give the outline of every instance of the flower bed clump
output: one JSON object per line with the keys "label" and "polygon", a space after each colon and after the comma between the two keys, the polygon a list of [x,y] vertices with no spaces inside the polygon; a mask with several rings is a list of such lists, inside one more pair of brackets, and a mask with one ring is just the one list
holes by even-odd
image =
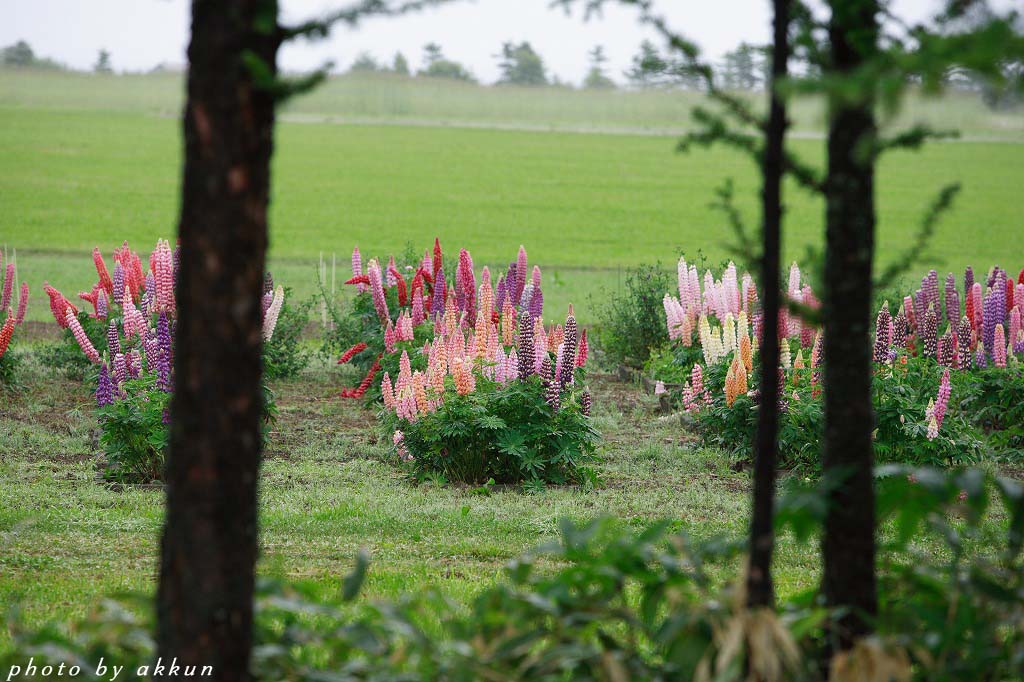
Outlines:
{"label": "flower bed clump", "polygon": [[[20,287],[15,287],[15,281],[17,277],[16,266],[13,260],[8,259],[4,267],[5,255],[0,251],[0,321],[0,385],[7,386],[13,385],[17,359],[13,354],[7,354],[16,328],[24,322],[29,294],[29,286],[27,282],[22,282]],[[18,288],[18,296],[16,306],[14,299],[14,290]]]}
{"label": "flower bed clump", "polygon": [[[873,396],[876,415],[875,449],[880,459],[926,464],[955,464],[975,461],[986,454],[1009,456],[1024,448],[1019,416],[1023,417],[1024,387],[1018,362],[1024,350],[1021,312],[1024,295],[1024,271],[1016,283],[1003,269],[992,268],[983,287],[968,267],[962,293],[950,273],[941,296],[934,269],[922,280],[922,287],[905,298],[894,316],[887,301],[879,312],[875,339]],[[709,442],[747,454],[756,428],[760,366],[757,350],[762,325],[754,279],[745,274],[739,286],[731,263],[719,281],[707,272],[702,290],[695,269],[680,261],[678,298],[665,296],[666,320],[674,345],[657,353],[647,367],[659,381],[656,392],[668,392],[665,384],[677,381],[682,384],[673,397]],[[783,389],[777,399],[780,412],[780,447],[786,464],[817,466],[822,423],[822,335],[792,312],[783,312],[780,321],[780,373]],[[810,287],[800,285],[800,271],[794,263],[786,293],[795,302],[814,309],[818,304]]]}
{"label": "flower bed clump", "polygon": [[587,334],[579,330],[571,310],[564,325],[544,326],[542,276],[539,267],[530,268],[524,247],[495,282],[486,266],[477,274],[470,253],[463,248],[449,270],[454,276],[447,277],[441,245],[436,239],[433,251],[400,270],[393,257],[385,268],[374,258],[363,268],[358,248],[353,255],[353,277],[345,283],[358,287],[349,315],[335,321],[349,332],[356,330],[361,334],[339,359],[340,364],[360,360],[368,368],[360,385],[341,394],[345,397],[379,399],[383,406],[379,419],[401,455],[418,478],[437,477],[452,481],[558,483],[579,482],[586,476],[598,439],[590,421],[590,395],[584,385],[584,366],[587,356]]}
{"label": "flower bed clump", "polygon": [[[59,291],[47,283],[45,288],[55,320],[74,341],[91,368],[87,379],[95,382],[95,393],[101,430],[100,441],[106,456],[104,478],[121,482],[146,483],[162,480],[164,457],[168,441],[169,405],[174,385],[174,337],[177,315],[175,284],[180,251],[176,248],[172,251],[167,240],[159,240],[148,261],[148,268],[144,271],[142,258],[125,243],[112,254],[115,265],[112,275],[97,247],[92,253],[99,280],[89,292],[81,292],[78,297],[92,308],[81,311]],[[264,340],[271,340],[283,303],[284,291],[279,285],[274,291],[269,275],[263,302]],[[264,390],[266,416],[274,414],[271,394]]]}

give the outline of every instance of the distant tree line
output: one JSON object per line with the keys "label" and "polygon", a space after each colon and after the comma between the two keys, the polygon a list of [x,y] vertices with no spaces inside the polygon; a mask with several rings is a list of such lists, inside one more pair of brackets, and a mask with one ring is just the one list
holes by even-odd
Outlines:
{"label": "distant tree line", "polygon": [[[49,58],[38,56],[29,43],[22,39],[13,44],[0,49],[0,66],[6,67],[39,69],[44,70],[70,70],[67,66]],[[97,59],[92,69],[95,73],[112,73],[111,53],[105,49],[99,49]]]}

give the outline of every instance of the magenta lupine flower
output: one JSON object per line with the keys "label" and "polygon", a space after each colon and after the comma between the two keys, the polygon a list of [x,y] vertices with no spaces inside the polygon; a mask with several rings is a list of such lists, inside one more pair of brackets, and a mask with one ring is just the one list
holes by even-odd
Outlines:
{"label": "magenta lupine flower", "polygon": [[113,404],[113,387],[107,365],[103,362],[99,372],[97,390],[96,388],[95,396],[98,408]]}
{"label": "magenta lupine flower", "polygon": [[1018,303],[1010,312],[1009,318],[1010,320],[1008,329],[1009,331],[1008,341],[1012,344],[1017,342],[1022,328],[1021,303]]}
{"label": "magenta lupine flower", "polygon": [[6,274],[3,281],[2,294],[0,297],[0,308],[5,310],[10,306],[13,290],[13,285],[15,274],[15,265],[13,261],[8,261],[6,268]]}
{"label": "magenta lupine flower", "polygon": [[[353,250],[351,260],[352,273],[353,277],[363,275],[362,266],[362,261],[360,252],[357,246]],[[366,285],[359,283],[356,290],[360,293],[366,291]]]}
{"label": "magenta lupine flower", "polygon": [[996,325],[994,332],[994,345],[992,353],[993,358],[993,362],[996,367],[1006,367],[1007,359],[1007,345],[1003,325],[1000,323]]}
{"label": "magenta lupine flower", "polygon": [[412,316],[411,320],[413,326],[417,326],[423,323],[426,318],[424,307],[422,289],[418,288],[412,292]]}
{"label": "magenta lupine flower", "polygon": [[379,266],[376,260],[371,260],[368,266],[368,272],[369,284],[374,305],[382,326],[385,326],[390,319],[388,307],[385,296],[383,287],[382,274]]}
{"label": "magenta lupine flower", "polygon": [[120,262],[116,262],[113,273],[113,298],[116,305],[121,305],[125,286],[125,276],[124,269]]}
{"label": "magenta lupine flower", "polygon": [[523,311],[519,318],[517,334],[517,354],[519,361],[519,379],[525,380],[536,371],[533,359],[535,358],[533,320],[528,311]]}
{"label": "magenta lupine flower", "polygon": [[937,354],[938,321],[934,306],[930,305],[924,316],[924,323],[922,326],[920,334],[923,348],[922,353],[924,357],[936,358]]}
{"label": "magenta lupine flower", "polygon": [[965,297],[969,296],[975,282],[974,272],[972,266],[967,266],[964,275],[964,293]]}
{"label": "magenta lupine flower", "polygon": [[[177,244],[173,252],[172,261],[172,277],[174,282],[177,283],[178,273],[180,268],[181,252],[181,248],[180,244]],[[169,413],[165,409],[165,424],[169,424]]]}
{"label": "magenta lupine flower", "polygon": [[113,366],[113,378],[116,384],[119,385],[123,384],[128,378],[127,359],[121,352],[114,355]]}
{"label": "magenta lupine flower", "polygon": [[121,348],[118,331],[115,320],[111,319],[108,325],[107,335],[108,345],[108,351],[111,356],[114,356],[121,352]]}
{"label": "magenta lupine flower", "polygon": [[476,291],[477,287],[472,258],[466,249],[460,249],[458,269],[457,273],[460,284],[463,297],[463,304],[460,309],[468,313],[471,319],[475,318],[476,314]]}
{"label": "magenta lupine flower", "polygon": [[528,262],[525,246],[521,245],[518,252],[515,271],[515,291],[514,300],[519,301],[521,298],[523,290],[526,287]]}
{"label": "magenta lupine flower", "polygon": [[946,318],[950,325],[954,325],[958,323],[961,313],[960,308],[959,295],[956,288],[955,278],[952,273],[948,273],[945,282],[945,306]]}
{"label": "magenta lupine flower", "polygon": [[506,279],[504,274],[499,274],[495,292],[495,299],[496,310],[501,311],[504,309],[504,304],[507,296],[506,287]]}
{"label": "magenta lupine flower", "polygon": [[435,274],[435,278],[431,306],[431,315],[436,319],[443,317],[447,292],[446,293],[447,285],[444,276],[443,268],[439,268]]}
{"label": "magenta lupine flower", "polygon": [[532,271],[531,281],[535,287],[539,289],[541,285],[541,271],[538,265],[534,265]]}
{"label": "magenta lupine flower", "polygon": [[969,321],[965,315],[961,319],[957,329],[957,368],[961,370],[970,370],[972,365],[971,346],[972,329]]}
{"label": "magenta lupine flower", "polygon": [[873,350],[873,361],[876,363],[885,363],[888,359],[888,351],[889,345],[888,332],[891,319],[887,300],[878,313],[876,320],[875,338]]}
{"label": "magenta lupine flower", "polygon": [[29,287],[28,282],[22,282],[20,288],[17,310],[14,323],[19,325],[23,323],[26,314],[29,295]]}
{"label": "magenta lupine flower", "polygon": [[99,354],[89,339],[76,316],[69,307],[66,312],[65,321],[72,332],[76,341],[83,352],[90,361],[97,364],[101,361]]}
{"label": "magenta lupine flower", "polygon": [[129,378],[137,378],[141,375],[142,367],[142,358],[138,350],[132,348],[127,355],[127,369]]}

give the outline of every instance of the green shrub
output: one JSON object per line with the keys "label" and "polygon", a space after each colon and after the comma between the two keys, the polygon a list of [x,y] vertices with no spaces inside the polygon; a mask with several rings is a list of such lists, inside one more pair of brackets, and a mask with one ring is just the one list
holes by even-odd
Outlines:
{"label": "green shrub", "polygon": [[598,323],[595,328],[597,343],[610,360],[639,368],[649,359],[652,350],[666,345],[669,339],[663,304],[664,295],[674,287],[673,276],[657,264],[641,266],[628,272],[622,289],[612,293],[605,293],[596,307]]}
{"label": "green shrub", "polygon": [[309,321],[310,311],[314,303],[314,298],[295,305],[292,304],[292,289],[286,286],[284,300],[271,340],[263,345],[264,376],[269,379],[277,379],[294,377],[308,365],[311,353],[308,349],[304,348],[301,341],[304,330]]}
{"label": "green shrub", "polygon": [[459,396],[451,376],[446,378],[445,399],[436,410],[420,415],[414,422],[405,421],[389,410],[382,411],[380,418],[386,436],[390,438],[397,432],[401,434],[400,450],[404,451],[415,476],[420,479],[442,476],[445,480],[481,483],[490,480],[501,483],[526,481],[561,484],[590,480],[593,475],[588,466],[593,461],[599,437],[581,404],[581,390],[569,386],[563,391],[560,408],[556,410],[548,404],[544,384],[539,376],[534,375],[525,381],[510,381],[504,385],[481,376],[476,381],[476,391]]}
{"label": "green shrub", "polygon": [[107,458],[107,467],[103,474],[105,479],[118,482],[149,483],[163,480],[164,459],[169,437],[167,426],[170,395],[157,387],[157,378],[155,374],[145,374],[139,378],[127,380],[122,384],[123,398],[98,408],[97,412],[102,426],[100,440]]}
{"label": "green shrub", "polygon": [[[61,335],[59,340],[39,345],[37,356],[43,365],[55,371],[63,373],[69,379],[93,384],[98,370],[94,364],[83,354],[70,329],[61,329]],[[106,322],[92,317],[84,311],[80,311],[77,317],[94,347],[98,349],[107,348],[107,329]]]}

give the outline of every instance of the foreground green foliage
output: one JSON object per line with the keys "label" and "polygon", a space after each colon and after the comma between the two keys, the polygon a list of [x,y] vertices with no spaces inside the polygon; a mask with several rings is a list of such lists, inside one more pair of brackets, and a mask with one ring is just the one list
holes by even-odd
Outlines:
{"label": "foreground green foliage", "polygon": [[[827,643],[823,624],[828,614],[809,591],[781,605],[777,612],[745,610],[731,586],[719,587],[710,571],[733,562],[742,544],[722,538],[699,541],[661,521],[635,532],[607,519],[579,525],[562,522],[560,539],[513,559],[499,583],[481,592],[465,611],[434,590],[352,608],[370,567],[362,554],[335,597],[324,600],[308,590],[278,581],[262,581],[256,600],[256,641],[252,662],[256,679],[445,680],[508,679],[591,680],[742,679],[745,669],[765,679],[818,680]],[[832,679],[865,679],[884,671],[883,679],[955,680],[1013,678],[1024,655],[1024,635],[1017,626],[1024,615],[1024,572],[1020,556],[1024,535],[1024,488],[1018,483],[970,469],[948,473],[927,469],[885,468],[879,472],[879,514],[896,525],[896,536],[882,547],[878,634],[832,661]],[[125,603],[107,602],[72,630],[51,626],[34,631],[12,623],[20,658],[9,656],[5,665],[19,665],[26,654],[45,662],[117,660],[136,670],[153,662],[152,622]],[[782,502],[778,523],[806,540],[819,521],[821,490],[795,491]],[[990,537],[979,534],[994,497],[1010,517],[1007,526]],[[925,554],[911,544],[923,535],[944,539],[945,552]],[[978,540],[989,540],[988,552],[975,549]]]}

